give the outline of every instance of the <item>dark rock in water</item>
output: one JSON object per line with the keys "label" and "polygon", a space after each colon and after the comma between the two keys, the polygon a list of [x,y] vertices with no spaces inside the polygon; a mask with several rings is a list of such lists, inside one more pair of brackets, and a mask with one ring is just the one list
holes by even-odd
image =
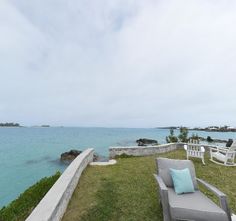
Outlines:
{"label": "dark rock in water", "polygon": [[96,153],[94,153],[93,158],[93,162],[95,162],[99,161],[99,155]]}
{"label": "dark rock in water", "polygon": [[60,160],[63,161],[70,162],[74,160],[81,152],[82,154],[82,151],[76,150],[71,150],[68,152],[62,153],[61,156]]}
{"label": "dark rock in water", "polygon": [[207,140],[206,138],[207,142],[213,142],[214,140],[209,136],[207,136]]}
{"label": "dark rock in water", "polygon": [[206,141],[210,143],[212,142],[215,143],[227,143],[227,140],[219,139],[214,139],[209,136],[206,138],[202,137],[198,137],[200,141]]}
{"label": "dark rock in water", "polygon": [[136,143],[138,143],[138,146],[155,145],[159,144],[158,143],[158,141],[156,140],[144,138],[142,138],[137,140],[136,139]]}
{"label": "dark rock in water", "polygon": [[228,139],[227,144],[226,142],[226,147],[230,147],[232,145],[233,141],[233,139]]}

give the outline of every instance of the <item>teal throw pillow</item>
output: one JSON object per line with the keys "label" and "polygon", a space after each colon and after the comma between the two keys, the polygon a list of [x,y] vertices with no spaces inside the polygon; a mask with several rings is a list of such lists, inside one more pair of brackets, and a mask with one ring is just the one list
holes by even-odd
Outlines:
{"label": "teal throw pillow", "polygon": [[194,188],[192,178],[190,172],[188,168],[186,168],[182,170],[177,170],[170,168],[170,171],[174,186],[174,187],[176,194],[178,194],[194,192]]}

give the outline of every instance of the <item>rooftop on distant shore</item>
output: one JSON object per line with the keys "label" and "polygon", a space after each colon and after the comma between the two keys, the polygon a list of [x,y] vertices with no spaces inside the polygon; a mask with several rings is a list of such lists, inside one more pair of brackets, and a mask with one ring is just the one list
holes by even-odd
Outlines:
{"label": "rooftop on distant shore", "polygon": [[177,126],[161,127],[157,127],[157,129],[174,129],[187,128],[189,130],[206,131],[210,131],[227,132],[236,132],[236,127],[230,126],[224,125],[226,126],[215,126],[199,127],[193,127],[181,126]]}

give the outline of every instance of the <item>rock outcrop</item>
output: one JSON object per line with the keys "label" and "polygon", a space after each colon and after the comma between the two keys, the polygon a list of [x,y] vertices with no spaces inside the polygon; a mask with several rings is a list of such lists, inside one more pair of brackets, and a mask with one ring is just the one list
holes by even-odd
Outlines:
{"label": "rock outcrop", "polygon": [[158,143],[158,141],[156,140],[144,138],[139,138],[141,139],[136,140],[136,143],[138,143],[138,146],[142,146],[153,145],[157,145]]}
{"label": "rock outcrop", "polygon": [[209,136],[206,138],[202,137],[198,137],[199,140],[202,141],[207,141],[209,143],[227,143],[227,140],[221,139],[216,139],[212,138]]}
{"label": "rock outcrop", "polygon": [[61,156],[60,160],[62,161],[69,162],[73,161],[82,151],[76,150],[70,150],[70,151],[62,153]]}

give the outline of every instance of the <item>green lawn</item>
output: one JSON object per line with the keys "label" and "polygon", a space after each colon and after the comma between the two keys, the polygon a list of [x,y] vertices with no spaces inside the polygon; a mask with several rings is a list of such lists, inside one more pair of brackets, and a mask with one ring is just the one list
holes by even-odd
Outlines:
{"label": "green lawn", "polygon": [[[112,166],[89,166],[84,172],[69,204],[66,212],[62,221],[89,221],[93,220],[100,221],[113,221],[117,220],[122,221],[152,221],[157,220],[162,221],[162,211],[158,202],[157,187],[153,175],[156,170],[155,160],[156,156],[142,157],[120,158],[117,164]],[[236,212],[236,168],[220,166],[206,160],[206,166],[203,166],[200,159],[193,159],[198,177],[203,179],[214,185],[229,196],[230,207]],[[185,152],[180,150],[158,155],[158,156],[180,159],[185,159]]]}

